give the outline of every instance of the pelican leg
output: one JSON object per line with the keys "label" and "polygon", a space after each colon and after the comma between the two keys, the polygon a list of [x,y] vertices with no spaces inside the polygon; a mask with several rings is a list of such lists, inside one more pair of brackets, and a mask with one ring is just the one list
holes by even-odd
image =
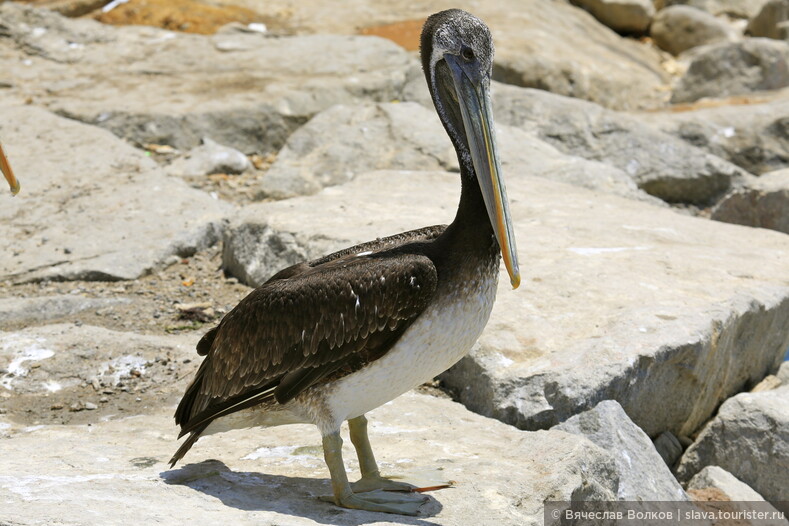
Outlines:
{"label": "pelican leg", "polygon": [[367,420],[365,416],[361,416],[348,420],[351,441],[356,450],[362,476],[360,480],[351,485],[354,492],[359,493],[377,490],[412,492],[415,487],[406,483],[396,482],[381,476],[369,440],[367,430]]}
{"label": "pelican leg", "polygon": [[333,433],[323,436],[324,457],[330,472],[334,496],[333,500],[336,505],[348,508],[404,515],[417,515],[419,507],[428,499],[424,496],[413,494],[394,494],[382,491],[372,491],[361,494],[355,494],[352,490],[347,477],[341,451],[342,440],[338,431]]}

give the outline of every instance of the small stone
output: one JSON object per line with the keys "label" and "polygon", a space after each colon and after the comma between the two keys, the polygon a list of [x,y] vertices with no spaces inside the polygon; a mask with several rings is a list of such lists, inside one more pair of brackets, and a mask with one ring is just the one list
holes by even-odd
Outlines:
{"label": "small stone", "polygon": [[56,403],[51,405],[50,410],[60,410],[64,408],[64,404],[60,403]]}
{"label": "small stone", "polygon": [[221,145],[208,138],[204,138],[202,145],[189,151],[185,157],[176,160],[167,168],[168,172],[177,175],[205,175],[221,173],[226,174],[239,174],[252,169],[252,163],[242,152],[226,146]]}
{"label": "small stone", "polygon": [[109,398],[105,396],[102,396],[99,400],[100,403],[107,403],[109,402]]}
{"label": "small stone", "polygon": [[677,437],[669,431],[664,431],[654,441],[654,446],[668,467],[672,467],[681,456],[683,451],[682,445]]}
{"label": "small stone", "polygon": [[94,403],[90,402],[86,402],[84,406],[85,409],[88,410],[95,410],[99,407]]}

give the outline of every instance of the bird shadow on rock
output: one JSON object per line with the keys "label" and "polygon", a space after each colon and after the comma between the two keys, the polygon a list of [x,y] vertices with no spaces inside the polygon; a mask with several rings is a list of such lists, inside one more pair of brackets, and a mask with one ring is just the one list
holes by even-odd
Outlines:
{"label": "bird shadow on rock", "polygon": [[428,499],[420,508],[420,516],[415,517],[347,509],[319,500],[318,496],[331,495],[331,485],[327,479],[322,479],[233,471],[219,460],[207,460],[199,463],[188,464],[178,469],[162,472],[158,475],[166,484],[184,486],[219,499],[224,505],[247,511],[266,511],[307,518],[319,523],[340,526],[358,526],[371,523],[386,522],[420,526],[437,526],[437,524],[423,518],[437,515],[443,508],[442,504],[432,496],[426,495]]}

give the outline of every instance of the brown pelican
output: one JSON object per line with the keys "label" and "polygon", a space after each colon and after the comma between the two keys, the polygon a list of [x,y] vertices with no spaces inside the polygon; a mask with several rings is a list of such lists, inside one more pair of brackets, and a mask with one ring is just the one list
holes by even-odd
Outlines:
{"label": "brown pelican", "polygon": [[20,184],[14,175],[10,165],[6,157],[1,144],[0,145],[0,170],[7,181],[10,187],[12,194],[15,195],[19,192],[20,188]]}
{"label": "brown pelican", "polygon": [[[188,436],[171,460],[173,466],[187,452],[199,436],[236,428],[313,422],[322,434],[325,460],[330,471],[334,503],[349,508],[414,515],[425,497],[388,492],[408,490],[412,487],[381,477],[368,439],[364,414],[441,373],[467,353],[486,325],[495,299],[501,252],[514,289],[520,281],[513,230],[496,150],[489,93],[493,48],[489,29],[478,18],[456,8],[432,15],[426,20],[421,37],[421,59],[433,102],[459,157],[462,188],[458,211],[451,225],[428,227],[361,244],[318,259],[284,269],[246,297],[198,342],[197,352],[205,358],[176,410],[175,421]],[[340,426],[346,419],[359,460],[362,480],[350,485],[341,454]]]}

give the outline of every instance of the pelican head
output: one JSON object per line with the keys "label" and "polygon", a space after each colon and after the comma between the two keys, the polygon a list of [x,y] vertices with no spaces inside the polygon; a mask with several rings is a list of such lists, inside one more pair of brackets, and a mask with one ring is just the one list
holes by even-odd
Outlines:
{"label": "pelican head", "polygon": [[492,71],[494,49],[489,28],[478,18],[462,10],[452,9],[434,14],[427,19],[421,37],[421,55],[428,86],[438,114],[458,153],[462,175],[476,178],[513,287],[517,289],[520,279],[515,241],[505,188],[502,178],[495,138],[490,98],[490,82]]}

